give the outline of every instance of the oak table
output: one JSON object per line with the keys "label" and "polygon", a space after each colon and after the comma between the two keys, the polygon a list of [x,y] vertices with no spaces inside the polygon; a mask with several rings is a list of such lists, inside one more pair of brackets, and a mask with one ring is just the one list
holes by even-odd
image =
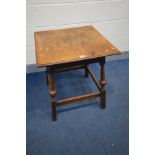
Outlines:
{"label": "oak table", "polygon": [[[46,67],[46,79],[50,89],[49,93],[51,97],[52,120],[55,121],[57,117],[56,106],[62,105],[91,98],[100,97],[101,108],[105,108],[106,103],[105,98],[105,90],[104,88],[106,83],[105,78],[104,67],[105,61],[105,57],[108,56],[120,53],[118,49],[113,45],[92,26],[83,26],[85,27],[71,28],[56,30],[51,30],[45,31],[35,32],[35,40],[36,62],[36,67]],[[85,69],[85,77],[91,76],[96,85],[98,89],[98,92],[91,93],[73,97],[67,98],[60,100],[56,100],[56,90],[55,86],[54,73],[72,70],[76,70],[77,69]],[[98,81],[92,72],[88,65],[93,63],[99,63],[101,67],[100,74],[100,80]]]}

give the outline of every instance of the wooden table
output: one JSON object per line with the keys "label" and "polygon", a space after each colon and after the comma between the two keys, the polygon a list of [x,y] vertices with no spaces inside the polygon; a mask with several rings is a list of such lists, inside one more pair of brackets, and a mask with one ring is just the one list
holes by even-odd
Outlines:
{"label": "wooden table", "polygon": [[[46,67],[46,74],[47,84],[49,85],[50,89],[49,93],[51,97],[52,118],[55,122],[57,116],[56,107],[57,106],[79,101],[96,97],[100,97],[101,103],[101,108],[105,108],[106,103],[105,102],[105,91],[104,87],[106,83],[105,78],[104,67],[105,61],[105,57],[110,55],[119,54],[119,50],[113,45],[104,37],[91,26],[83,26],[85,27],[71,28],[58,30],[54,30],[35,32],[35,39],[36,59],[36,63],[37,67]],[[98,92],[82,95],[59,100],[56,99],[56,90],[55,86],[54,73],[72,70],[76,69],[85,69],[85,77],[91,76],[97,87],[99,91]],[[92,63],[96,63],[98,62],[101,67],[100,76],[100,80],[98,81],[92,72],[88,65]]]}

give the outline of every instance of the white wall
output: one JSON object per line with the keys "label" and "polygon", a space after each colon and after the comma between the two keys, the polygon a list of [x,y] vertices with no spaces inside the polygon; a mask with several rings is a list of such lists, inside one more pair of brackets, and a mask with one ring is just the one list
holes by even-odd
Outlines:
{"label": "white wall", "polygon": [[35,62],[34,34],[35,31],[64,28],[80,26],[87,25],[93,25],[96,29],[110,40],[117,47],[123,52],[128,50],[128,40],[129,36],[128,29],[128,0],[27,0],[27,27],[26,25],[27,37],[26,49],[27,55],[27,64],[34,64]]}

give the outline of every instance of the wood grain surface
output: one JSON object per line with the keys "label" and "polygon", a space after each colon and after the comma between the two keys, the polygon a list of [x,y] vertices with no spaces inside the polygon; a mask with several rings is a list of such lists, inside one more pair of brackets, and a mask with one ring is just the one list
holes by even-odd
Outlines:
{"label": "wood grain surface", "polygon": [[120,53],[118,49],[113,45],[103,36],[98,32],[96,31],[94,27],[90,26],[83,26],[85,27],[72,28],[56,30],[52,30],[46,31],[35,32],[35,43],[36,59],[36,63],[37,67],[42,67],[50,65],[72,62],[83,60],[87,60],[100,57],[112,55]]}

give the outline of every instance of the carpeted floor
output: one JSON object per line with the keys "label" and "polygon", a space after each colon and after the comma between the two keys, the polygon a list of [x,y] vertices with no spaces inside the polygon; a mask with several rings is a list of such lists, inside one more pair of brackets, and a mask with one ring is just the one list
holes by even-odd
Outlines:
{"label": "carpeted floor", "polygon": [[[129,129],[128,96],[129,92],[128,87],[128,59],[123,60],[119,60],[106,63],[105,68],[107,84],[106,87],[106,96],[107,104],[106,109],[102,110],[99,103],[99,98],[84,101],[57,107],[58,111],[58,118],[56,122],[51,121],[50,106],[50,98],[48,94],[48,87],[45,80],[45,72],[27,74],[27,113],[27,155],[129,155],[129,139],[128,135]],[[90,92],[95,92],[97,89],[91,78],[84,78],[84,70],[77,70],[64,73],[56,74],[56,79],[57,97],[62,98]],[[99,80],[100,65],[95,64],[90,66]]]}

